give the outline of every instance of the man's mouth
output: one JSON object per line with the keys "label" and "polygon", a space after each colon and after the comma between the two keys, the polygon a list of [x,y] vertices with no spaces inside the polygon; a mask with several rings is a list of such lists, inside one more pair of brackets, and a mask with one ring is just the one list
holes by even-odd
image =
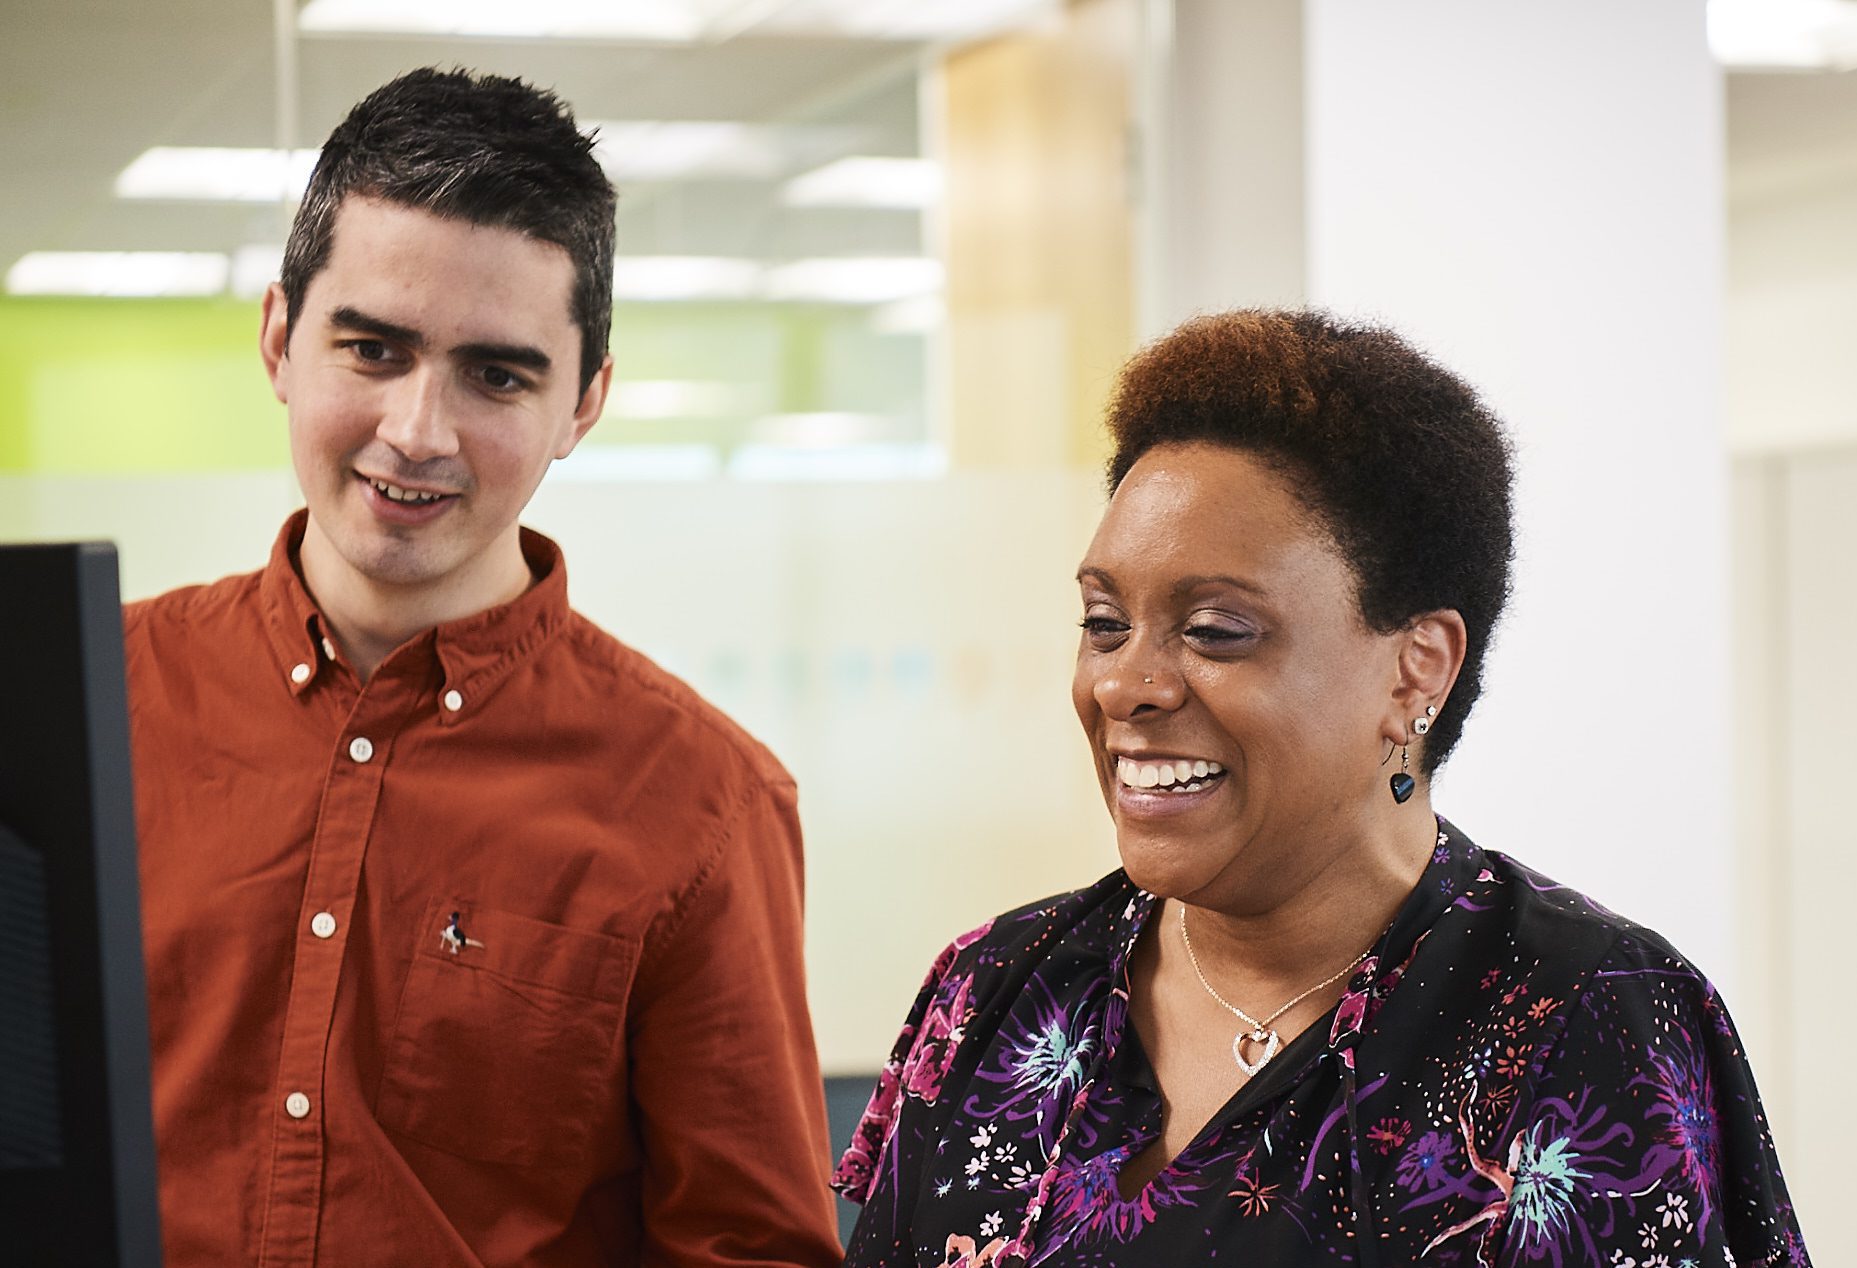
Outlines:
{"label": "man's mouth", "polygon": [[427,505],[457,495],[453,494],[410,489],[371,477],[361,476],[383,497],[394,502],[411,506]]}
{"label": "man's mouth", "polygon": [[1138,760],[1121,756],[1117,761],[1117,779],[1124,787],[1146,792],[1189,793],[1204,790],[1224,777],[1225,769],[1220,763],[1203,759],[1176,758],[1172,759]]}

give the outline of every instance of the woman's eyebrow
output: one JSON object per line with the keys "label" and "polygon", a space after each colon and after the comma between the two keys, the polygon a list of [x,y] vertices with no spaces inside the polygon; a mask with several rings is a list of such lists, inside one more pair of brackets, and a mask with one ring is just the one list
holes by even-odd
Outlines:
{"label": "woman's eyebrow", "polygon": [[1183,594],[1206,586],[1217,585],[1240,589],[1260,596],[1266,593],[1265,588],[1255,582],[1241,578],[1223,574],[1192,575],[1179,579],[1172,588],[1175,594]]}

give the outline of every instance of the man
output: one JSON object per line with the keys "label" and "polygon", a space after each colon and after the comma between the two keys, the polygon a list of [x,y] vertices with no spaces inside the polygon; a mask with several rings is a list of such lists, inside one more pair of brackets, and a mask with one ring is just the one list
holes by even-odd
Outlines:
{"label": "man", "polygon": [[570,611],[559,550],[516,520],[551,461],[566,456],[598,418],[607,392],[614,194],[564,106],[518,81],[425,70],[398,79],[361,102],[326,143],[263,310],[261,355],[289,419],[292,458],[308,507],[287,521],[265,570],[131,606],[127,619],[163,1216],[170,1264],[355,1265],[836,1264],[822,1096],[802,982],[800,846],[792,781],[770,755],[680,683]]}

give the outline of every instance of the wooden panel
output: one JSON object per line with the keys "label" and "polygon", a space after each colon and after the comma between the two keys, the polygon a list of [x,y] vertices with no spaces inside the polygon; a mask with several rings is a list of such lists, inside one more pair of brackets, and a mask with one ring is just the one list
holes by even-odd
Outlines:
{"label": "wooden panel", "polygon": [[957,466],[1095,465],[1106,451],[1099,424],[1114,373],[1132,349],[1131,225],[1128,152],[1131,64],[1138,26],[1134,0],[1078,0],[1054,25],[966,48],[948,57],[940,77],[940,127],[948,181],[944,225],[948,277],[951,452]]}

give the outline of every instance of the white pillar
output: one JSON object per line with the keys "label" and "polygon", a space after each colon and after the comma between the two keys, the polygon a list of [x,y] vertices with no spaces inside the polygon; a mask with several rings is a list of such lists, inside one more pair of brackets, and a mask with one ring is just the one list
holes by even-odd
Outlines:
{"label": "white pillar", "polygon": [[[1492,654],[1484,697],[1441,780],[1436,804],[1471,834],[1663,931],[1732,993],[1735,959],[1728,793],[1736,738],[1729,726],[1726,495],[1718,367],[1722,233],[1720,76],[1706,48],[1703,7],[1692,0],[1571,0],[1553,5],[1491,5],[1482,0],[1175,1],[1165,220],[1170,290],[1157,307],[1163,326],[1195,309],[1297,300],[1393,324],[1481,389],[1517,440],[1519,552],[1514,598]],[[1285,156],[1281,137],[1300,138],[1300,156]],[[1300,260],[1301,286],[1283,268]]]}

